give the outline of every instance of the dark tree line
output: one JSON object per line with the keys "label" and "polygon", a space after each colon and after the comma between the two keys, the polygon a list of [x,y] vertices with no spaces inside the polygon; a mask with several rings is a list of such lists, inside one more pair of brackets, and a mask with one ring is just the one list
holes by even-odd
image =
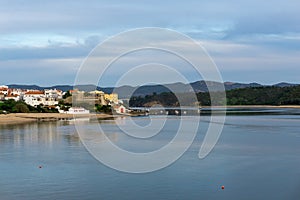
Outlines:
{"label": "dark tree line", "polygon": [[170,92],[163,92],[165,93],[158,94],[154,93],[151,95],[147,95],[143,97],[141,96],[135,97],[131,97],[129,104],[132,107],[144,107],[142,106],[151,107],[149,106],[160,104],[164,106],[174,106],[178,105],[178,100],[175,94]]}
{"label": "dark tree line", "polygon": [[[269,87],[255,87],[239,89],[235,89],[226,91],[226,100],[222,98],[222,93],[218,92],[214,92],[212,93],[216,98],[218,100],[214,105],[254,105],[300,105],[300,86],[286,87],[277,87],[271,86]],[[144,97],[140,96],[136,97],[132,97],[130,100],[130,106],[135,107],[150,106],[154,104],[160,104],[164,106],[178,106],[183,103],[181,106],[195,105],[197,103],[203,106],[211,106],[211,101],[210,94],[207,92],[197,94],[198,102],[193,102],[191,97],[192,93],[187,93],[175,94],[170,92],[166,93],[147,95]],[[180,97],[180,101],[179,101],[177,97]]]}
{"label": "dark tree line", "polygon": [[300,105],[300,86],[297,86],[293,87],[267,87],[247,88],[241,89],[231,90],[227,92],[227,104],[230,105]]}

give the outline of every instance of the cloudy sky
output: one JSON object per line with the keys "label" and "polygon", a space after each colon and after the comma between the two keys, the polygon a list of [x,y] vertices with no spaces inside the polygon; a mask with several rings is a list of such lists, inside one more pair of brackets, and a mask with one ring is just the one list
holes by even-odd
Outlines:
{"label": "cloudy sky", "polygon": [[[300,0],[290,0],[284,1],[280,0],[264,1],[253,0],[239,1],[230,0],[226,1],[222,0],[155,1],[118,1],[112,0],[108,1],[94,0],[87,1],[55,0],[50,1],[30,0],[0,0],[0,84],[37,84],[43,86],[62,84],[73,84],[77,72],[81,64],[92,49],[99,43],[123,31],[136,28],[147,27],[158,27],[172,29],[187,35],[203,45],[218,67],[220,71],[224,81],[245,82],[255,82],[270,84],[284,81],[288,82],[299,83],[300,67]],[[195,81],[195,76],[187,77],[190,81]],[[105,85],[111,85],[109,81]]]}

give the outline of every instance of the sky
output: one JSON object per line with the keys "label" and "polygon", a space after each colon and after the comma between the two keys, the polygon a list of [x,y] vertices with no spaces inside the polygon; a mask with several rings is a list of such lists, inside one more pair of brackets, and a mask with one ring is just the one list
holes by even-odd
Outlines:
{"label": "sky", "polygon": [[[166,28],[177,31],[190,37],[204,47],[218,68],[224,81],[240,82],[244,83],[255,82],[266,84],[271,84],[282,82],[300,83],[299,77],[300,71],[300,0],[275,0],[269,1],[247,0],[243,1],[231,0],[216,0],[160,1],[156,0],[150,1],[120,1],[112,0],[108,1],[94,0],[87,1],[55,0],[50,1],[30,0],[0,0],[0,84],[36,84],[42,86],[48,86],[62,84],[72,84],[81,65],[92,50],[100,43],[121,32],[133,29],[147,27],[155,27]],[[113,86],[114,71],[113,69],[102,86]],[[190,81],[194,81],[198,78],[191,73],[186,78]],[[143,79],[143,75],[138,78]]]}

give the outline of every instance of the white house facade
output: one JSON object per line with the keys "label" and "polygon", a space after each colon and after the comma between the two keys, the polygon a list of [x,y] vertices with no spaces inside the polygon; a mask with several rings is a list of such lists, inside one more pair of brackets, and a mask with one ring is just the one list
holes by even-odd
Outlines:
{"label": "white house facade", "polygon": [[16,101],[20,101],[21,99],[20,100],[20,95],[16,94],[11,94],[4,97],[5,100],[11,100],[11,99]]}
{"label": "white house facade", "polygon": [[58,104],[58,103],[57,99],[49,97],[45,97],[47,96],[41,91],[29,91],[24,94],[23,99],[24,100],[26,104],[28,104],[32,106],[44,105],[45,106],[53,106]]}

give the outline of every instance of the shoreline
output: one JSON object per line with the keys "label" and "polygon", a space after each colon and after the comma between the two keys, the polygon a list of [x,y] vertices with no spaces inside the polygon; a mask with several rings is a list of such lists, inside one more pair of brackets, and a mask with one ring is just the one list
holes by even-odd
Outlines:
{"label": "shoreline", "polygon": [[10,125],[28,123],[32,122],[47,121],[71,120],[76,118],[80,118],[101,119],[108,119],[113,118],[116,116],[109,114],[89,114],[75,115],[71,114],[55,113],[12,113],[8,114],[1,114],[0,117],[0,125]]}
{"label": "shoreline", "polygon": [[[123,115],[101,114],[94,114],[96,113],[78,115],[59,113],[11,113],[9,114],[0,114],[0,125],[10,125],[27,123],[43,121],[53,121],[68,120],[72,120],[76,118],[80,118],[101,119],[111,119],[116,117],[117,116],[123,117],[127,117],[131,115]],[[262,105],[236,105],[232,106],[215,106],[212,108],[239,108],[243,109],[250,108],[285,108],[300,109],[300,105],[286,105],[282,106]],[[201,107],[204,108],[210,108],[212,107],[206,106]]]}

